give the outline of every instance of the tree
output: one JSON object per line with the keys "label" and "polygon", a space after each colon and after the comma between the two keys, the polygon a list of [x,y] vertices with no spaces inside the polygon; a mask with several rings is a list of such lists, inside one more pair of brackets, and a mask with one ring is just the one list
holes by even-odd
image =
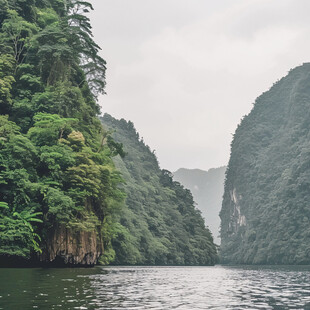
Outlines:
{"label": "tree", "polygon": [[9,112],[12,105],[12,98],[11,94],[12,86],[15,80],[13,75],[14,63],[14,59],[11,55],[7,54],[0,54],[0,108],[1,112],[5,114]]}
{"label": "tree", "polygon": [[39,30],[34,24],[30,23],[25,20],[20,16],[19,16],[17,12],[13,10],[7,10],[7,17],[4,21],[2,25],[2,40],[10,46],[13,55],[16,63],[15,66],[15,73],[19,64],[23,63],[24,60],[27,54],[27,47],[28,49],[33,35]]}
{"label": "tree", "polygon": [[58,140],[63,138],[67,135],[72,132],[72,125],[77,123],[77,120],[72,118],[63,118],[56,114],[39,113],[34,116],[34,126],[29,130],[28,135],[30,139],[35,143],[35,145],[41,146],[48,145],[52,145],[56,144]]}
{"label": "tree", "polygon": [[30,254],[31,249],[37,252],[41,252],[38,241],[40,241],[39,235],[34,232],[34,229],[31,223],[33,222],[42,223],[42,219],[37,218],[43,214],[40,212],[34,212],[31,210],[24,210],[21,212],[11,211],[7,203],[3,202],[0,202],[0,254],[11,255],[15,255],[27,258]]}

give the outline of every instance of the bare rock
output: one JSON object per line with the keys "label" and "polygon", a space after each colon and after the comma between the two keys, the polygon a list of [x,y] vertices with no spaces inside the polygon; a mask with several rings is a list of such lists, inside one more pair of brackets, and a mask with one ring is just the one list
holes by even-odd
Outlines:
{"label": "bare rock", "polygon": [[74,231],[63,226],[59,226],[51,232],[47,240],[45,248],[40,256],[40,260],[45,263],[61,262],[66,265],[70,265],[91,266],[96,264],[101,254],[103,254],[103,242],[99,239],[96,231]]}

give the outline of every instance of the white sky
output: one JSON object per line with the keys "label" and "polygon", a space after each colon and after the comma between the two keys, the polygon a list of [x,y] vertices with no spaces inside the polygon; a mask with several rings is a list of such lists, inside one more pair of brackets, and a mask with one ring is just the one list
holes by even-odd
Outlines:
{"label": "white sky", "polygon": [[107,95],[100,97],[102,112],[106,112],[115,117],[133,121],[140,134],[151,148],[155,150],[162,168],[174,171],[181,167],[207,169],[227,164],[229,157],[232,136],[241,118],[251,110],[252,104],[259,95],[270,88],[274,82],[284,76],[293,67],[309,61],[310,53],[310,0],[110,0],[91,0],[95,10],[90,14],[95,40],[102,48],[101,56],[107,61]]}

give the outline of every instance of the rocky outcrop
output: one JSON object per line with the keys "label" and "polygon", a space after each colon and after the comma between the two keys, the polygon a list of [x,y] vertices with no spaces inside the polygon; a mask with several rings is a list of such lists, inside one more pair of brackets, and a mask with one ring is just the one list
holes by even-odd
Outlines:
{"label": "rocky outcrop", "polygon": [[231,205],[230,212],[231,210],[229,226],[229,230],[231,234],[236,234],[242,226],[246,226],[246,219],[245,215],[242,215],[241,212],[240,201],[242,198],[242,196],[237,194],[237,193],[236,189],[233,189],[230,193]]}
{"label": "rocky outcrop", "polygon": [[63,226],[60,226],[52,231],[47,239],[46,246],[40,257],[41,262],[51,264],[77,265],[78,266],[91,266],[97,263],[100,256],[103,252],[103,244],[101,240],[98,240],[98,235],[96,231],[74,231]]}

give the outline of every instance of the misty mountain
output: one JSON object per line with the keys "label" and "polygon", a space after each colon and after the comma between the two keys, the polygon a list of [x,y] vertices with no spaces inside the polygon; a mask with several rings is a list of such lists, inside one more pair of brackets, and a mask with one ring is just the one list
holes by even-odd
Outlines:
{"label": "misty mountain", "polygon": [[213,265],[217,260],[217,250],[210,232],[206,227],[199,211],[195,206],[191,192],[183,187],[180,183],[173,181],[171,172],[159,168],[158,160],[155,155],[139,136],[132,122],[128,122],[123,119],[117,120],[106,113],[101,120],[105,127],[112,132],[112,136],[116,143],[122,143],[126,154],[123,159],[119,156],[115,158],[115,165],[120,172],[125,182],[122,187],[126,194],[126,201],[119,214],[112,222],[116,223],[112,243],[115,254],[115,264],[162,265]]}
{"label": "misty mountain", "polygon": [[174,172],[174,180],[180,182],[183,186],[191,191],[198,208],[201,212],[207,226],[208,226],[212,233],[216,244],[220,244],[219,232],[220,224],[220,220],[219,213],[221,209],[223,192],[224,192],[224,182],[226,167],[224,166],[219,168],[213,168],[206,171],[198,169],[189,169],[181,168]]}
{"label": "misty mountain", "polygon": [[235,133],[231,148],[231,154],[228,167],[221,213],[221,255],[223,263],[270,264],[310,264],[310,139],[310,64],[306,63],[290,71],[288,75],[277,82],[257,99],[251,112],[243,118]]}

